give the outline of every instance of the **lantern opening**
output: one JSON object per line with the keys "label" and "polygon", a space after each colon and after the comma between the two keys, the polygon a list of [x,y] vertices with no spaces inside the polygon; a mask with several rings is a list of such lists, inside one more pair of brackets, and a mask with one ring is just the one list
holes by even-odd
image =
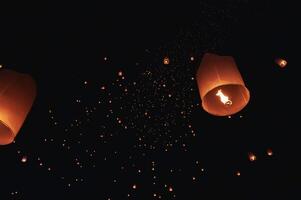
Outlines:
{"label": "lantern opening", "polygon": [[5,145],[10,143],[13,142],[13,141],[15,137],[12,130],[2,121],[0,119],[0,145]]}
{"label": "lantern opening", "polygon": [[226,116],[240,111],[246,104],[249,100],[249,91],[244,86],[235,84],[229,84],[225,85],[222,85],[212,89],[204,96],[202,103],[203,108],[208,112],[214,115],[219,116]]}

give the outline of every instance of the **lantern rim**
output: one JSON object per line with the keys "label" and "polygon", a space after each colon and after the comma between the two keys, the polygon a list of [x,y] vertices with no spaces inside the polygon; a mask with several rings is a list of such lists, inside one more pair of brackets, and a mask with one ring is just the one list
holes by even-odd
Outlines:
{"label": "lantern rim", "polygon": [[[248,103],[250,99],[250,93],[248,89],[245,85],[241,84],[220,84],[208,91],[202,98],[202,106],[205,111],[213,115],[218,116],[227,116],[232,115],[241,111]],[[217,109],[213,108],[213,106],[209,106],[208,103],[210,96],[211,96],[215,93],[213,92],[219,89],[217,88],[224,88],[227,87],[234,87],[238,88],[235,90],[240,90],[240,93],[241,91],[243,97],[243,101],[242,101],[232,109],[227,110],[229,111],[224,111],[222,112]]]}
{"label": "lantern rim", "polygon": [[14,141],[15,135],[13,131],[6,123],[1,120],[0,121],[0,145],[6,145],[12,143]]}

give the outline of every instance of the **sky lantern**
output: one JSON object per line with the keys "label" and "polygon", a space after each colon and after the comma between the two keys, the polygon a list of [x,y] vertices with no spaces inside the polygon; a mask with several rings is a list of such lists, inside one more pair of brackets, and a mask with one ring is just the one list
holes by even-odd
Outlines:
{"label": "sky lantern", "polygon": [[23,156],[21,159],[22,164],[23,163],[27,162],[27,156]]}
{"label": "sky lantern", "polygon": [[277,58],[276,60],[275,58],[275,61],[277,64],[278,65],[282,68],[286,67],[287,63],[287,61],[286,60],[281,58]]}
{"label": "sky lantern", "polygon": [[9,70],[1,69],[0,72],[0,145],[4,145],[9,144],[13,142],[25,119],[27,115],[30,110],[36,95],[36,85],[33,79],[29,75],[16,72]]}
{"label": "sky lantern", "polygon": [[250,152],[248,155],[248,157],[251,162],[256,161],[257,158],[255,154]]}
{"label": "sky lantern", "polygon": [[273,153],[272,149],[268,148],[270,149],[267,149],[267,154],[268,156],[272,156],[273,154]]}
{"label": "sky lantern", "polygon": [[206,53],[203,57],[202,61],[197,71],[196,77],[200,95],[202,102],[202,106],[204,110],[213,115],[218,116],[227,116],[232,115],[238,112],[244,108],[247,104],[249,102],[250,96],[249,90],[246,87],[234,60],[233,57],[227,56],[221,56],[209,53]]}
{"label": "sky lantern", "polygon": [[168,65],[170,63],[170,59],[168,57],[164,57],[163,62],[164,65]]}

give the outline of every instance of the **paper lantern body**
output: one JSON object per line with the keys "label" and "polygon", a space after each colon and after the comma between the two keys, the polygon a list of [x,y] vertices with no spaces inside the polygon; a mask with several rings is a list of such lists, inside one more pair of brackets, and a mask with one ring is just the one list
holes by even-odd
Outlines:
{"label": "paper lantern body", "polygon": [[36,85],[33,79],[28,75],[15,72],[10,70],[6,70],[2,69],[0,72],[0,145],[5,145],[11,143],[13,141],[21,127],[27,115],[30,110],[36,95]]}
{"label": "paper lantern body", "polygon": [[220,116],[228,116],[236,113],[243,109],[247,104],[249,100],[250,96],[248,89],[246,88],[242,78],[236,66],[235,62],[233,58],[229,56],[219,56],[214,54],[206,53],[203,58],[201,63],[198,69],[196,76],[199,92],[202,102],[202,106],[204,110],[213,115]]}

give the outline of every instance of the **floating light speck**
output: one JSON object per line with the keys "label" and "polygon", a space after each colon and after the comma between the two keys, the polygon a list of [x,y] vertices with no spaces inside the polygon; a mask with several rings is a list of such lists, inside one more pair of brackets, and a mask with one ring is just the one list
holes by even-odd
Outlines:
{"label": "floating light speck", "polygon": [[164,65],[168,65],[170,63],[170,59],[168,57],[164,57],[163,62]]}
{"label": "floating light speck", "polygon": [[283,68],[286,67],[287,63],[287,61],[286,60],[281,58],[277,58],[275,61],[279,67]]}
{"label": "floating light speck", "polygon": [[267,154],[268,156],[272,156],[273,154],[273,153],[272,149],[267,149]]}
{"label": "floating light speck", "polygon": [[23,156],[21,159],[22,164],[23,163],[27,162],[27,156]]}
{"label": "floating light speck", "polygon": [[251,161],[255,161],[257,159],[255,154],[253,153],[249,153],[249,160]]}

